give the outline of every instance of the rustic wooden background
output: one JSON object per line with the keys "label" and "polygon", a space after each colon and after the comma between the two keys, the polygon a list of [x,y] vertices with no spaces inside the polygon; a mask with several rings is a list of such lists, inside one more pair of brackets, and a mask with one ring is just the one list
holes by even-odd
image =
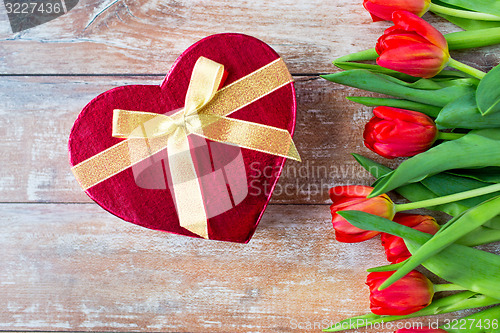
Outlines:
{"label": "rustic wooden background", "polygon": [[[18,33],[12,33],[4,5],[0,7],[0,331],[69,331],[289,332],[317,331],[336,321],[368,311],[368,291],[364,284],[366,268],[385,264],[379,238],[353,245],[336,243],[330,221],[327,188],[341,184],[369,184],[372,179],[350,157],[351,151],[375,157],[363,147],[361,135],[364,124],[371,116],[371,109],[346,101],[345,96],[365,93],[321,80],[317,74],[335,71],[330,61],[342,55],[371,47],[389,23],[373,23],[359,0],[277,0],[273,1],[257,0],[80,0],[77,6],[66,15],[40,26]],[[244,32],[265,41],[281,54],[297,81],[298,115],[295,140],[303,159],[302,164],[288,161],[274,196],[253,239],[246,245],[198,240],[145,229],[119,220],[90,201],[80,189],[69,169],[66,147],[69,131],[81,108],[98,94],[113,87],[130,84],[158,84],[178,55],[191,44],[208,35],[222,32]],[[457,59],[486,70],[499,62],[499,47],[489,47],[466,52],[453,52]],[[458,31],[457,27],[427,13],[425,17],[443,32]]]}

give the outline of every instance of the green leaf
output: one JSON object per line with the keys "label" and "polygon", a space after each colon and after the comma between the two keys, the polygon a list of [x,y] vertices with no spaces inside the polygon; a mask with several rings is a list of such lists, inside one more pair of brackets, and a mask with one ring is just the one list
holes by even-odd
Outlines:
{"label": "green leaf", "polygon": [[496,15],[500,15],[500,1],[494,0],[473,0],[475,1],[467,0],[440,0],[440,2],[450,5],[463,8],[474,11],[486,13]]}
{"label": "green leaf", "polygon": [[493,219],[484,225],[486,227],[490,228],[490,230],[500,230],[500,216],[497,216],[497,217]]}
{"label": "green leaf", "polygon": [[375,267],[367,269],[367,272],[377,272],[394,271],[400,268],[404,263],[407,259],[406,260],[393,264],[386,265],[382,266]]}
{"label": "green leaf", "polygon": [[[363,69],[369,70],[373,73],[385,74],[403,81],[411,83],[422,80],[421,78],[412,76],[393,70],[377,65],[350,61],[346,62],[337,61],[333,62],[335,66],[344,70]],[[454,70],[442,70],[442,71],[433,77],[434,78],[424,80],[425,83],[426,81],[433,82],[438,82],[442,80],[457,79],[466,79],[471,80],[470,76],[462,72]],[[441,85],[437,85],[436,88],[440,88],[444,86]],[[475,84],[478,84],[478,82],[471,82]],[[425,90],[425,87],[421,88]]]}
{"label": "green leaf", "polygon": [[394,189],[405,184],[420,181],[428,176],[436,174],[446,170],[465,168],[472,168],[488,166],[500,166],[500,131],[493,129],[485,129],[481,130],[471,131],[460,139],[444,142],[428,150],[405,161],[395,170],[381,180],[375,187],[370,197],[376,196]]}
{"label": "green leaf", "polygon": [[[500,260],[500,256],[473,248],[457,244],[451,244],[423,262],[422,265],[430,271],[444,279],[467,289],[473,291],[495,298],[500,302]],[[388,233],[403,238],[410,252],[414,253],[428,241],[432,238],[432,236],[381,217],[360,211],[343,211],[338,213],[354,226],[366,230],[373,230]]]}
{"label": "green leaf", "polygon": [[[414,183],[403,186],[399,187],[396,192],[411,201],[418,201],[435,198],[438,196],[426,187],[420,183]],[[375,177],[379,179],[391,173],[393,170],[368,158],[361,155],[356,154],[352,154],[359,164]]]}
{"label": "green leaf", "polygon": [[[445,172],[424,179],[420,182],[437,196],[435,197],[441,197],[480,188],[490,185],[492,184],[473,179],[452,174]],[[464,212],[468,209],[499,195],[500,195],[500,192],[495,192],[442,205],[435,206],[434,209],[443,211],[453,216],[456,216]]]}
{"label": "green leaf", "polygon": [[[404,276],[431,257],[449,246],[463,236],[481,226],[493,218],[500,213],[500,197],[496,197],[468,210],[462,215],[452,220],[444,226],[429,240],[415,250],[411,251],[412,255],[403,265],[380,286],[381,289],[386,288]],[[436,275],[442,276],[448,268],[433,271]],[[497,269],[500,274],[500,256]],[[500,275],[498,281],[500,287]],[[500,299],[500,290],[498,296]]]}
{"label": "green leaf", "polygon": [[487,115],[497,113],[500,111],[500,89],[499,85],[500,69],[500,65],[498,65],[488,72],[481,81],[477,89],[476,95],[476,99],[477,105],[480,111],[483,115]]}
{"label": "green leaf", "polygon": [[472,179],[482,182],[487,183],[500,183],[500,167],[483,167],[485,168],[469,169],[462,169],[452,170],[448,173],[455,175]]}
{"label": "green leaf", "polygon": [[436,79],[435,77],[431,79],[420,79],[414,82],[407,82],[406,86],[417,89],[428,90],[435,90],[444,88],[448,87],[463,86],[469,86],[474,88],[478,86],[479,80],[475,78],[467,77],[469,78],[448,78]]}
{"label": "green leaf", "polygon": [[327,329],[322,330],[326,332],[335,332],[364,327],[371,326],[378,323],[387,322],[411,318],[434,315],[487,306],[500,303],[498,300],[487,296],[468,291],[463,292],[433,300],[431,304],[423,309],[408,315],[394,315],[390,316],[386,315],[376,315],[371,313],[346,319],[339,322]]}
{"label": "green leaf", "polygon": [[412,84],[399,80],[388,75],[373,73],[364,69],[355,69],[321,76],[330,81],[370,91],[386,94],[405,99],[426,104],[442,107],[462,95],[475,91],[474,81],[467,79],[457,79],[452,82],[437,82],[426,79],[422,79]]}
{"label": "green leaf", "polygon": [[[444,15],[439,15],[452,23],[466,30],[479,31],[489,29],[495,29],[500,27],[500,21],[489,21],[473,20]],[[483,46],[487,42],[484,40],[484,41],[465,44],[465,41],[461,42],[465,45],[460,47],[456,47],[453,49],[459,49],[477,47]],[[498,43],[497,39],[491,39],[491,37],[488,41],[488,45],[492,45]]]}
{"label": "green leaf", "polygon": [[334,61],[334,65],[344,70],[360,69],[364,69],[369,70],[373,73],[379,73],[389,75],[393,77],[397,78],[406,82],[414,82],[420,79],[419,78],[402,73],[376,65],[363,63],[353,62],[346,62]]}
{"label": "green leaf", "polygon": [[[500,27],[486,27],[482,29],[461,31],[447,34],[445,36],[450,50],[454,50],[487,46],[496,44],[500,43]],[[490,23],[497,24],[497,22],[488,22]]]}
{"label": "green leaf", "polygon": [[474,30],[469,30],[450,33],[445,35],[450,50],[454,50],[487,46],[496,44],[500,42],[500,27],[488,27],[484,29]]}
{"label": "green leaf", "polygon": [[457,240],[456,243],[467,246],[472,247],[484,244],[487,244],[500,241],[500,230],[495,228],[491,228],[487,226],[489,222],[484,225],[470,232],[466,235]]}
{"label": "green leaf", "polygon": [[[458,193],[488,185],[482,182],[445,173],[441,173],[424,179],[425,185],[422,182],[414,183],[399,187],[396,191],[404,197],[411,201],[418,201],[435,198],[451,194]],[[457,243],[466,246],[475,246],[500,241],[500,217],[495,217],[490,221],[457,240]],[[492,196],[500,195],[498,192],[492,194],[427,208],[433,210],[439,210],[453,216],[458,216],[470,208],[488,199]],[[368,171],[377,178],[379,178],[393,170],[380,164],[366,157],[357,154],[353,154],[356,160]],[[374,268],[367,271],[386,271],[395,270],[403,265],[400,263],[395,265],[390,265]]]}
{"label": "green leaf", "polygon": [[371,48],[366,50],[360,51],[343,56],[336,59],[333,62],[334,65],[339,62],[363,61],[368,60],[375,60],[378,56],[377,52],[376,52],[375,48]]}
{"label": "green leaf", "polygon": [[346,99],[368,106],[385,106],[398,108],[417,111],[421,112],[431,117],[436,117],[439,115],[441,108],[434,106],[426,104],[410,101],[402,99],[384,98],[365,97],[357,96],[350,96]]}
{"label": "green leaf", "polygon": [[[500,21],[490,21],[474,20],[447,15],[438,13],[434,13],[441,17],[456,25],[465,30],[470,31],[476,31],[500,27]],[[454,45],[454,49],[472,48],[473,47],[484,46],[485,41],[477,41],[470,43],[464,40],[465,41],[458,42],[462,45]],[[490,45],[498,43],[492,40]]]}
{"label": "green leaf", "polygon": [[[395,191],[410,201],[420,201],[457,193],[479,188],[489,184],[471,179],[464,178],[444,173],[440,173],[422,180],[422,182],[417,182],[398,187]],[[468,199],[430,207],[426,209],[441,211],[453,216],[456,216],[464,212],[468,209],[496,195],[494,194]],[[379,179],[393,171],[393,170],[361,155],[353,154],[356,160],[368,171],[374,176]]]}
{"label": "green leaf", "polygon": [[455,100],[444,106],[435,121],[437,125],[443,128],[481,129],[490,128],[500,128],[500,113],[496,113],[484,115],[481,114],[477,106],[475,92],[471,92]]}

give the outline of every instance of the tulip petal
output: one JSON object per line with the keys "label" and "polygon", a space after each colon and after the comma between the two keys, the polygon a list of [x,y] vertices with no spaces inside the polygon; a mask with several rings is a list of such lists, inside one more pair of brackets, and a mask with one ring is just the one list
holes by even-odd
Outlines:
{"label": "tulip petal", "polygon": [[[435,219],[431,216],[414,214],[401,213],[397,213],[394,218],[393,221],[411,228],[430,234],[435,234],[440,228]],[[387,260],[393,263],[408,259],[411,255],[403,239],[400,237],[385,233],[382,233],[381,240],[382,246],[384,247],[387,258]]]}
{"label": "tulip petal", "polygon": [[372,187],[359,185],[348,185],[344,186],[337,186],[330,188],[329,193],[331,200],[335,202],[335,201],[340,199],[344,197],[361,197],[365,198],[371,193]]}
{"label": "tulip petal", "polygon": [[434,76],[442,70],[447,64],[449,60],[449,54],[434,45],[428,44],[414,44],[412,45],[404,45],[400,47],[387,50],[377,59],[377,64],[383,67],[395,70],[409,75],[426,78]]}
{"label": "tulip petal", "polygon": [[366,10],[370,12],[370,14],[375,15],[380,18],[390,21],[392,18],[392,13],[397,10],[406,10],[420,16],[424,14],[428,9],[430,4],[430,0],[418,0],[420,1],[412,0],[365,0],[363,4]]}
{"label": "tulip petal", "polygon": [[420,112],[408,110],[392,107],[379,106],[379,107],[374,108],[373,112],[376,117],[383,119],[390,120],[394,119],[398,119],[402,121],[421,124],[425,126],[434,126],[434,123],[431,118],[424,114]]}
{"label": "tulip petal", "polygon": [[448,46],[447,42],[443,35],[435,28],[424,20],[419,17],[418,16],[407,11],[395,11],[392,16],[392,19],[395,25],[400,28],[407,31],[413,31],[425,38],[431,43],[437,46],[443,50],[447,50]]}
{"label": "tulip petal", "polygon": [[418,311],[426,307],[431,303],[433,296],[433,284],[420,272],[413,270],[389,287],[383,290],[378,289],[394,272],[373,272],[368,274],[366,283],[370,289],[370,308],[374,314],[385,315],[407,315]]}
{"label": "tulip petal", "polygon": [[432,119],[422,113],[390,107],[381,106],[374,109],[374,116],[366,125],[363,135],[365,146],[382,156],[389,158],[413,156],[429,149],[437,138],[438,132],[436,127]]}
{"label": "tulip petal", "polygon": [[354,226],[337,214],[338,211],[347,210],[361,210],[390,219],[394,217],[395,211],[393,203],[386,194],[373,198],[367,199],[366,197],[374,188],[367,186],[356,185],[354,186],[339,186],[331,188],[329,192],[333,203],[330,207],[332,216],[332,224],[335,231],[335,236],[338,241],[347,243],[360,242],[371,238],[379,234],[380,232],[361,229]]}
{"label": "tulip petal", "polygon": [[424,38],[415,33],[409,33],[409,32],[397,30],[389,34],[385,34],[380,37],[377,41],[377,46],[376,51],[377,49],[378,54],[382,54],[386,50],[394,48],[416,44],[429,44],[429,42]]}

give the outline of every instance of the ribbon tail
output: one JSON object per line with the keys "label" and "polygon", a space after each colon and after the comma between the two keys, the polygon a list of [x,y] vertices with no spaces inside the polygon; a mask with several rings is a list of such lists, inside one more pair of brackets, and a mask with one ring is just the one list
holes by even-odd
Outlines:
{"label": "ribbon tail", "polygon": [[190,130],[190,132],[214,141],[235,145],[241,147],[291,159],[302,161],[291,136],[287,130],[270,126],[217,115],[198,114],[201,125]]}
{"label": "ribbon tail", "polygon": [[179,220],[180,226],[204,238],[208,239],[208,226],[204,203],[199,182],[190,152],[189,142],[184,128],[179,128],[168,138],[167,149],[172,185],[171,191],[174,197]]}

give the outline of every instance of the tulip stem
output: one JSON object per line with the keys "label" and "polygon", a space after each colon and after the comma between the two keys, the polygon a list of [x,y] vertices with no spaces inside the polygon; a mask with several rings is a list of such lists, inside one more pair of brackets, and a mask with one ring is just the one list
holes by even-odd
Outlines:
{"label": "tulip stem", "polygon": [[463,72],[479,79],[482,79],[486,74],[486,73],[482,71],[467,65],[451,58],[450,57],[448,64],[448,66],[452,67],[459,70]]}
{"label": "tulip stem", "polygon": [[461,291],[468,290],[464,288],[455,284],[435,284],[433,287],[435,293],[445,291]]}
{"label": "tulip stem", "polygon": [[369,49],[350,54],[342,56],[334,60],[333,63],[334,65],[339,62],[347,62],[358,61],[373,60],[377,58],[378,56],[377,52],[376,52],[375,48],[371,48],[373,49]]}
{"label": "tulip stem", "polygon": [[458,193],[440,197],[431,199],[414,202],[403,204],[399,204],[395,205],[396,212],[415,209],[423,208],[427,207],[440,205],[471,198],[495,192],[500,191],[500,184],[495,184],[476,189]]}
{"label": "tulip stem", "polygon": [[438,132],[437,140],[453,140],[458,139],[464,136],[466,134],[460,133],[452,133],[442,132]]}
{"label": "tulip stem", "polygon": [[443,6],[436,4],[432,2],[429,10],[437,14],[442,14],[457,17],[469,19],[473,20],[492,21],[500,21],[500,16],[485,13],[466,10],[462,10]]}

